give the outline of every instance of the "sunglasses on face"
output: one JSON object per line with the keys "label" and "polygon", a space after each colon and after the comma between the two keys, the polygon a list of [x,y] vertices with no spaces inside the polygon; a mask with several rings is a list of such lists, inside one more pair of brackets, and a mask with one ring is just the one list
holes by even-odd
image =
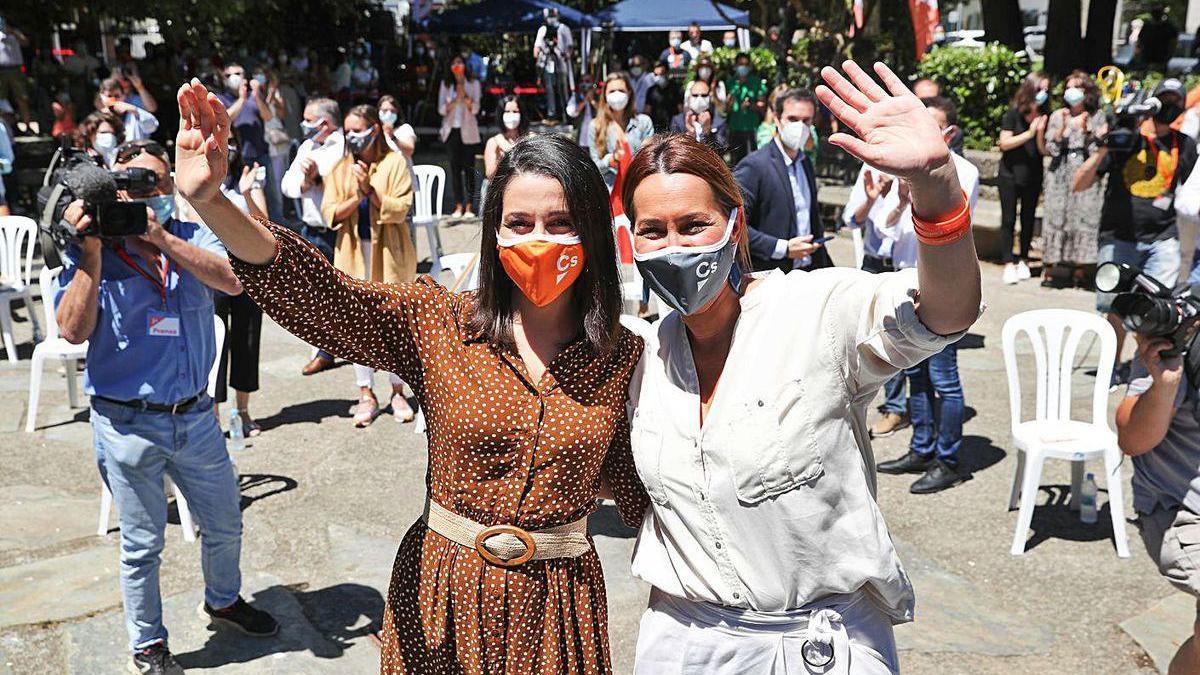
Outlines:
{"label": "sunglasses on face", "polygon": [[126,163],[139,156],[145,152],[160,159],[170,165],[169,156],[166,150],[162,145],[155,141],[149,140],[140,140],[124,143],[117,151],[115,158],[116,162],[121,163]]}

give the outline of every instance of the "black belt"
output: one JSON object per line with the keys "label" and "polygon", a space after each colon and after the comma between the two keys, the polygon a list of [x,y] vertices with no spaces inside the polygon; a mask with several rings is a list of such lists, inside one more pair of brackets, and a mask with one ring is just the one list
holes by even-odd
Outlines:
{"label": "black belt", "polygon": [[186,414],[201,398],[199,394],[173,404],[162,404],[141,400],[120,400],[94,394],[92,398],[117,405],[152,412],[164,412],[172,414]]}
{"label": "black belt", "polygon": [[879,262],[886,267],[890,267],[894,269],[895,265],[894,266],[893,258],[889,257],[883,257],[874,255],[867,253],[869,254],[864,254],[864,258],[868,258]]}

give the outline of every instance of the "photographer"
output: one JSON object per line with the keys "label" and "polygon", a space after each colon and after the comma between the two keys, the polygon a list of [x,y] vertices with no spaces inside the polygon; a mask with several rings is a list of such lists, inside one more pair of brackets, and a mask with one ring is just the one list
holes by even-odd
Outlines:
{"label": "photographer", "polygon": [[1139,348],[1126,398],[1117,409],[1116,418],[1119,444],[1123,452],[1133,458],[1134,473],[1132,485],[1140,532],[1147,551],[1165,578],[1177,588],[1198,598],[1197,613],[1192,635],[1180,647],[1170,664],[1169,673],[1200,673],[1200,572],[1193,561],[1200,555],[1200,391],[1186,376],[1183,357],[1164,357],[1159,353],[1173,345],[1169,340],[1138,335]]}
{"label": "photographer", "polygon": [[147,204],[145,234],[105,240],[93,234],[93,209],[78,199],[65,208],[64,220],[82,234],[63,250],[64,267],[54,294],[61,335],[73,344],[89,343],[84,391],[91,396],[91,420],[97,464],[118,508],[121,542],[120,579],[134,673],[183,673],[167,649],[158,576],[165,536],[167,502],[163,487],[164,474],[170,474],[200,524],[205,592],[204,612],[215,622],[230,624],[253,636],[268,636],[278,631],[273,617],[252,607],[239,597],[242,525],[237,480],[206,387],[215,352],[212,288],[236,295],[242,288],[231,269],[222,244],[204,225],[176,220],[170,162],[165,150],[155,142],[143,141],[121,145],[116,155],[115,169],[151,169],[159,179],[152,189],[117,196]]}
{"label": "photographer", "polygon": [[[1143,135],[1128,129],[1117,130],[1116,125],[1111,125],[1104,144],[1083,163],[1075,175],[1072,189],[1076,192],[1087,190],[1104,174],[1109,175],[1100,218],[1098,264],[1109,262],[1124,263],[1140,269],[1167,287],[1173,286],[1178,276],[1181,260],[1175,204],[1176,190],[1191,174],[1197,159],[1197,147],[1194,140],[1168,126],[1182,111],[1186,93],[1179,79],[1167,78],[1155,88],[1154,95],[1162,104],[1153,116],[1154,135]],[[1098,292],[1096,307],[1106,315],[1117,334],[1117,359],[1119,363],[1126,334],[1121,319],[1112,312],[1113,294]],[[1132,137],[1132,143],[1114,149],[1112,139]],[[1112,382],[1117,385],[1124,379],[1120,368],[1115,368]]]}

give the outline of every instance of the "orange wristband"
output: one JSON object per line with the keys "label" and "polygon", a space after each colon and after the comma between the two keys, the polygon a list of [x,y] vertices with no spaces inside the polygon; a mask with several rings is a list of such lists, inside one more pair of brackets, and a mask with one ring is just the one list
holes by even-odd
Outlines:
{"label": "orange wristband", "polygon": [[960,240],[970,231],[971,221],[971,215],[968,198],[963,191],[963,199],[961,207],[933,221],[926,221],[913,214],[914,229],[920,243],[936,246],[950,245]]}

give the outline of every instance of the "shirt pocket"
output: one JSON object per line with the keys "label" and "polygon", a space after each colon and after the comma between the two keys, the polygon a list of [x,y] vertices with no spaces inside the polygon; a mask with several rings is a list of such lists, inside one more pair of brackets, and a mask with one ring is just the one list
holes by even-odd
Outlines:
{"label": "shirt pocket", "polygon": [[662,468],[664,436],[660,427],[639,408],[632,413],[631,437],[632,449],[636,470],[652,501],[660,505],[666,505],[668,500],[662,478]]}
{"label": "shirt pocket", "polygon": [[736,428],[730,430],[733,434],[729,455],[739,501],[752,504],[783,493],[810,482],[822,474],[823,470],[817,438],[813,404],[807,400],[805,383],[800,380],[791,380],[759,397],[737,403]]}

